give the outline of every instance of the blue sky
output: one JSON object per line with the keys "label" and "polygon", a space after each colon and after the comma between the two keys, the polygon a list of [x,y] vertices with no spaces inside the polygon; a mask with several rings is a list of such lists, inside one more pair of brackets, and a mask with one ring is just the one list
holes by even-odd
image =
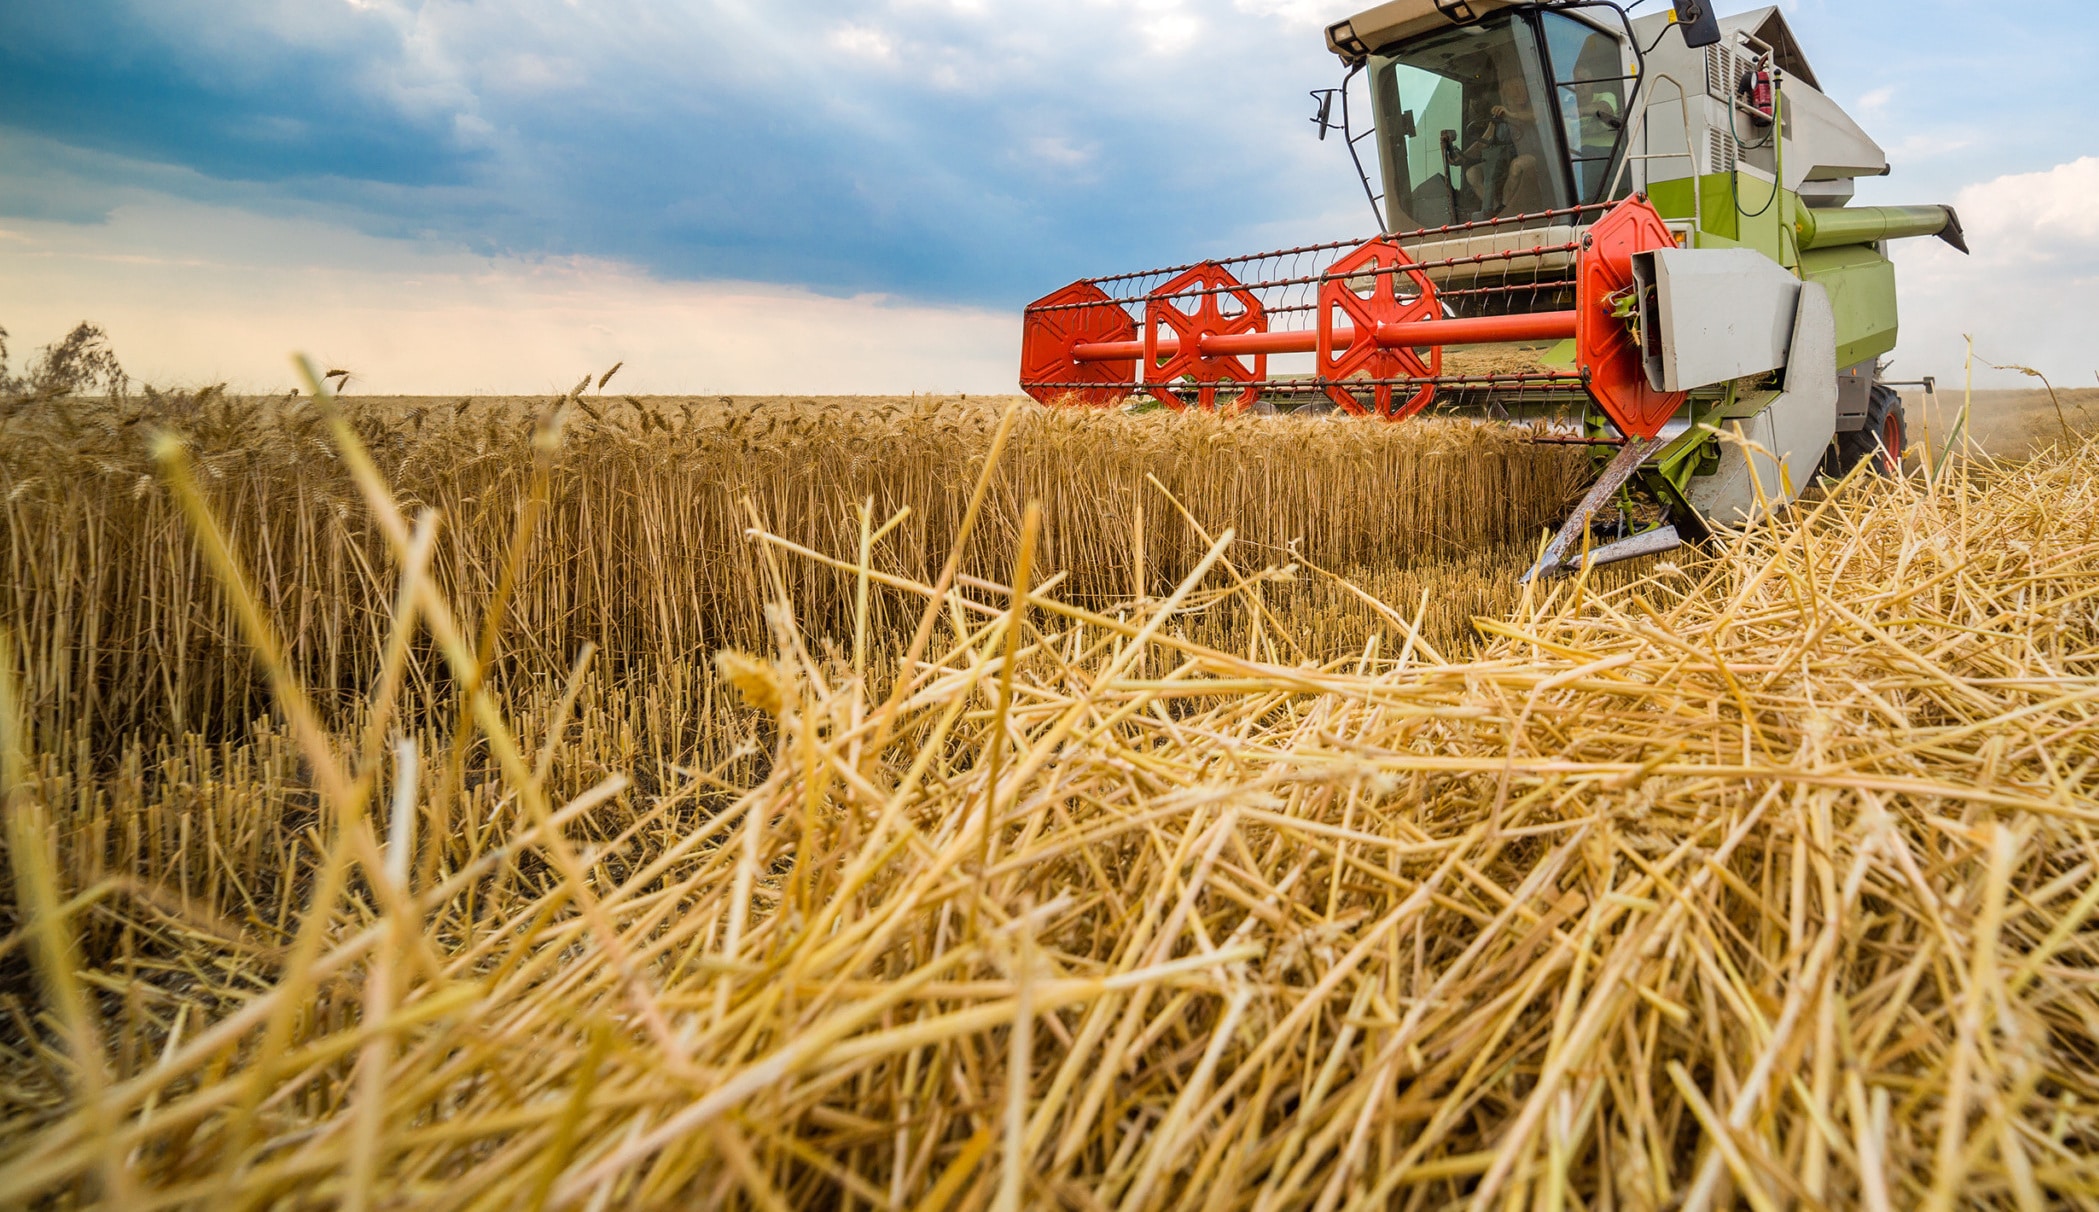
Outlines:
{"label": "blue sky", "polygon": [[[1319,32],[1352,6],[1299,0],[1076,0],[1052,5],[973,0],[771,3],[721,0],[74,0],[0,5],[0,319],[23,344],[84,315],[103,321],[150,374],[280,379],[284,342],[360,357],[374,382],[433,389],[535,390],[573,375],[540,361],[640,354],[635,379],[666,390],[1010,389],[1019,304],[1075,276],[1367,230],[1368,212],[1343,153],[1311,138],[1307,91],[1339,80]],[[2099,8],[2085,0],[1797,0],[1786,7],[1824,84],[1889,150],[1896,174],[1862,188],[1860,201],[1954,201],[1970,190],[1991,271],[1905,249],[1905,303],[1921,341],[1911,368],[1946,370],[1948,335],[1990,322],[1997,355],[2085,378],[2099,361],[2099,220],[2078,162],[2099,155],[2090,69],[2099,51]],[[841,354],[799,332],[811,318],[857,327],[858,353]],[[504,331],[539,334],[514,375],[496,348]],[[2042,294],[2055,306],[2020,324],[2018,301]],[[2037,196],[2049,223],[2035,229],[2022,208]],[[469,370],[433,372],[439,347]]]}

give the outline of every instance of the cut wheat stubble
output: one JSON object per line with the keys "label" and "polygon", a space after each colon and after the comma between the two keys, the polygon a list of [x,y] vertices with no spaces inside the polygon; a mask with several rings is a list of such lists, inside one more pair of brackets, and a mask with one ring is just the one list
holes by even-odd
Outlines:
{"label": "cut wheat stubble", "polygon": [[[395,595],[441,644],[331,733],[344,767],[423,804],[452,802],[476,846],[422,836],[431,864],[395,862],[358,812],[306,813],[295,737],[166,748],[107,774],[31,734],[9,812],[43,840],[9,843],[25,909],[81,932],[85,1030],[36,1027],[51,1002],[18,1000],[0,1198],[225,1192],[244,1199],[567,1206],[735,1201],[754,1206],[1327,1208],[1519,1203],[1612,1206],[2078,1202],[2095,1192],[2099,779],[2098,448],[2009,467],[1957,465],[1937,482],[1851,483],[1797,521],[1622,585],[1564,583],[1489,621],[1478,651],[1455,657],[1419,634],[1420,598],[1379,603],[1347,644],[1291,634],[1308,604],[1269,608],[1271,555],[1164,476],[1143,512],[1184,526],[1188,559],[1140,600],[1073,598],[1070,569],[979,533],[1003,570],[965,555],[953,580],[859,539],[892,513],[847,498],[828,537],[746,525],[773,641],[710,678],[640,684],[591,665],[487,680],[435,569]],[[460,767],[408,762],[361,724],[392,710],[422,754],[445,753],[462,693],[477,735]],[[877,637],[933,620],[918,659],[847,658],[862,584]],[[381,521],[391,566],[419,567],[412,528]],[[396,506],[369,472],[352,488],[381,517]],[[120,872],[97,836],[140,833]],[[853,607],[834,631],[798,593]],[[326,870],[342,874],[319,904],[298,898]]]}

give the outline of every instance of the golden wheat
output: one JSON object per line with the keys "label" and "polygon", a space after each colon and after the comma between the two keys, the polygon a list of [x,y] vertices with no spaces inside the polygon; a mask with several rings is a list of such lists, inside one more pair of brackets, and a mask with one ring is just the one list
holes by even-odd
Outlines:
{"label": "golden wheat", "polygon": [[[2099,447],[2055,451],[2017,469],[1955,464],[1936,479],[1845,485],[1803,517],[1610,588],[1586,579],[1519,596],[1468,655],[1423,642],[1420,592],[1451,586],[1418,568],[1400,596],[1359,595],[1282,552],[1244,546],[1190,485],[1149,503],[1129,588],[1075,601],[1051,533],[986,502],[1028,445],[1020,430],[971,438],[982,459],[939,480],[958,550],[918,553],[874,543],[880,508],[826,537],[757,527],[744,549],[765,641],[721,663],[728,686],[671,653],[642,679],[517,634],[556,622],[581,575],[520,554],[628,532],[586,512],[558,543],[563,456],[511,467],[477,522],[462,497],[440,518],[386,485],[349,426],[319,427],[346,468],[334,491],[389,602],[341,630],[360,692],[319,728],[295,640],[306,598],[244,488],[203,440],[163,461],[199,536],[193,592],[216,591],[283,717],[238,737],[102,744],[83,723],[48,731],[18,703],[46,701],[35,659],[0,658],[0,738],[15,923],[0,958],[37,983],[6,994],[0,1202],[488,1207],[1247,1208],[2090,1205],[2099,1189],[2099,892],[2092,838],[2099,816]],[[886,654],[862,646],[861,587],[887,603]],[[439,556],[435,526],[458,515],[489,547]],[[1172,563],[1149,544],[1159,507],[1183,527]],[[800,595],[844,607],[836,631]]]}
{"label": "golden wheat", "polygon": [[[559,448],[538,467],[530,439],[541,403],[346,402],[354,424],[406,507],[442,511],[432,570],[445,591],[466,604],[493,600],[534,475],[546,476],[546,496],[504,635],[504,655],[560,665],[587,641],[615,666],[669,660],[702,662],[720,646],[765,644],[760,565],[743,532],[755,522],[810,548],[844,551],[857,541],[859,506],[881,523],[909,510],[878,546],[885,565],[928,581],[961,524],[961,479],[982,459],[997,410],[960,401],[735,404],[575,397]],[[203,487],[283,628],[295,668],[330,711],[344,708],[370,683],[397,577],[308,401],[149,396],[121,415],[97,403],[47,401],[0,420],[6,585],[0,599],[30,672],[31,715],[45,731],[85,726],[112,744],[133,733],[233,735],[268,706],[229,609],[145,456],[148,436],[163,429],[187,435]],[[1292,551],[1328,567],[1401,568],[1535,539],[1578,486],[1586,452],[1534,445],[1493,427],[1458,423],[1388,426],[1033,410],[1020,425],[962,572],[997,577],[1010,567],[1024,501],[1041,501],[1047,519],[1039,558],[1072,600],[1102,604],[1171,586],[1201,551],[1173,500],[1207,526],[1236,525],[1253,562],[1287,562]],[[802,621],[835,636],[854,615],[837,577],[792,561],[782,569]],[[874,634],[896,630],[901,603],[884,593],[870,603]]]}

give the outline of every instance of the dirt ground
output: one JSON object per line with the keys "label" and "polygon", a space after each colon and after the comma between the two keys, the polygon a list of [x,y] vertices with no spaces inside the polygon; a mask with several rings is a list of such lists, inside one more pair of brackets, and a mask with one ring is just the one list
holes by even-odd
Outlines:
{"label": "dirt ground", "polygon": [[[2047,390],[1977,390],[1971,399],[1968,431],[1974,443],[1991,455],[2006,458],[2023,458],[2052,443],[2063,441],[2066,432],[2074,439],[2099,434],[2099,387],[2057,388],[2053,403]],[[1903,393],[1912,447],[1928,439],[1934,451],[1953,433],[1962,408],[1963,394],[1958,385],[1941,382],[1935,399],[1927,399],[1922,391],[1908,390]]]}

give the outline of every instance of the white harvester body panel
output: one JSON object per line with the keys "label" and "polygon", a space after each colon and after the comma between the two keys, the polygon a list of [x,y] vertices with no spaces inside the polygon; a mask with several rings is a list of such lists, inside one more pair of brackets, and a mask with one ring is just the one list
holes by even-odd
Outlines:
{"label": "white harvester body panel", "polygon": [[[1329,27],[1327,37],[1329,49],[1345,58],[1365,53],[1423,32],[1457,24],[1448,8],[1451,0],[1439,5],[1437,0],[1388,0]],[[1521,0],[1467,0],[1460,8],[1480,17],[1513,6]]]}
{"label": "white harvester body panel", "polygon": [[[1812,205],[1840,205],[1851,197],[1855,178],[1886,175],[1889,166],[1883,149],[1823,91],[1784,15],[1774,5],[1720,19],[1721,44],[1695,49],[1661,35],[1671,19],[1665,12],[1636,19],[1633,29],[1643,45],[1654,43],[1645,60],[1648,94],[1633,173],[1634,186],[1645,189],[1664,181],[1747,170],[1770,180],[1782,175],[1782,188],[1800,193]],[[1767,54],[1784,79],[1783,157],[1776,155],[1738,92],[1741,75]]]}
{"label": "white harvester body panel", "polygon": [[1835,195],[1809,188],[1809,183],[1848,182],[1857,178],[1886,175],[1890,168],[1884,152],[1835,102],[1802,81],[1789,81],[1785,96],[1789,130],[1785,170],[1786,188],[1802,193],[1812,204],[1818,200],[1839,204],[1850,196],[1849,189]]}
{"label": "white harvester body panel", "polygon": [[1632,266],[1640,286],[1640,330],[1653,336],[1643,342],[1643,359],[1650,385],[1660,391],[1684,391],[1762,374],[1786,366],[1793,341],[1801,280],[1757,251],[1746,249],[1661,249],[1636,255]]}
{"label": "white harvester body panel", "polygon": [[1782,390],[1748,417],[1722,421],[1721,466],[1713,474],[1693,477],[1684,496],[1703,518],[1720,525],[1746,525],[1760,520],[1796,496],[1810,483],[1834,435],[1836,411],[1836,345],[1834,315],[1826,291],[1819,283],[1801,283]]}
{"label": "white harvester body panel", "polygon": [[[1509,231],[1491,229],[1452,235],[1438,234],[1419,238],[1398,237],[1395,242],[1414,260],[1424,264],[1427,276],[1440,285],[1455,279],[1488,280],[1529,277],[1569,269],[1576,256],[1565,248],[1579,241],[1583,228],[1570,223],[1557,223]],[[1510,253],[1522,253],[1530,249],[1546,249],[1532,255],[1501,256]]]}

